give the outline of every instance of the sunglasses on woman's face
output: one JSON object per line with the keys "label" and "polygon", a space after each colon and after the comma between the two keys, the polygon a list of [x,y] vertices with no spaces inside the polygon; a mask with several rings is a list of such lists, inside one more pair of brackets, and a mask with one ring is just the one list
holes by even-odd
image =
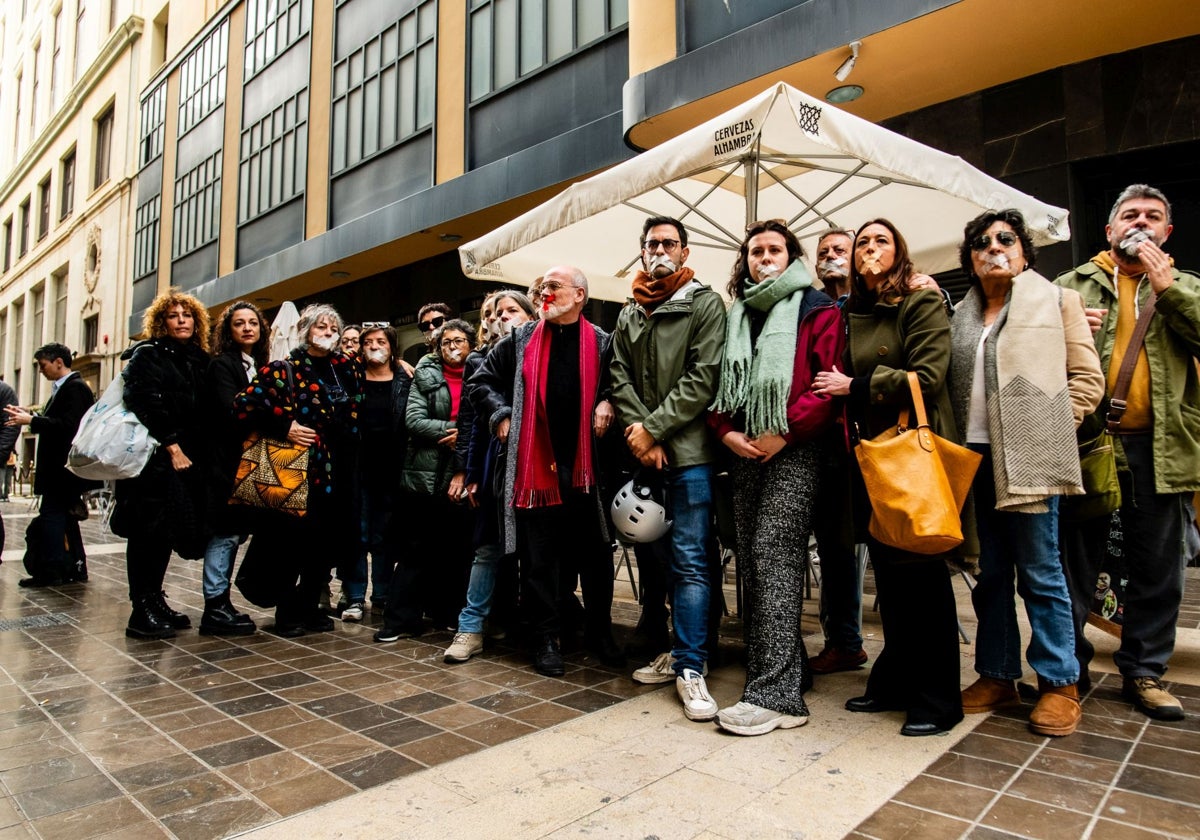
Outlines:
{"label": "sunglasses on woman's face", "polygon": [[439,328],[445,323],[445,317],[438,315],[429,320],[421,322],[418,327],[419,331],[423,333]]}
{"label": "sunglasses on woman's face", "polygon": [[[998,231],[994,237],[996,242],[1003,247],[1011,247],[1018,243],[1018,237],[1014,232],[1008,231]],[[975,238],[971,243],[972,250],[977,251],[981,251],[985,250],[991,246],[993,238],[991,235],[985,233]]]}

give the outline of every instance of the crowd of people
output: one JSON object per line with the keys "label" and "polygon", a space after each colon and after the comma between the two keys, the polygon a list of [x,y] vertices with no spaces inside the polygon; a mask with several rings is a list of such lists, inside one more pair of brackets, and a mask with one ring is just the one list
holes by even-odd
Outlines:
{"label": "crowd of people", "polygon": [[[1065,517],[1066,500],[1085,493],[1077,442],[1107,423],[1118,455],[1128,573],[1118,665],[1129,700],[1151,718],[1181,720],[1183,706],[1162,687],[1181,601],[1188,497],[1200,488],[1200,277],[1176,269],[1163,247],[1172,230],[1169,202],[1160,191],[1139,183],[1120,193],[1105,227],[1109,249],[1052,282],[1035,271],[1037,250],[1017,210],[986,211],[966,225],[959,253],[970,290],[958,305],[914,265],[899,226],[884,218],[820,236],[811,275],[800,242],[782,220],[748,226],[723,297],[688,268],[688,230],[677,218],[649,217],[640,235],[641,265],[612,334],[587,320],[588,280],[577,267],[553,266],[525,292],[502,288],[486,298],[477,328],[436,302],[417,313],[427,350],[414,367],[404,362],[390,322],[347,325],[334,307],[313,303],[299,314],[299,345],[286,358],[269,361],[267,320],[249,301],[228,305],[210,331],[208,311],[196,298],[172,289],[145,312],[144,339],[124,353],[124,400],[160,444],[139,476],[118,482],[113,531],[127,538],[131,638],[164,640],[192,623],[166,602],[162,583],[172,551],[204,562],[202,634],[243,635],[258,628],[229,598],[239,545],[251,539],[235,580],[243,593],[276,610],[272,632],[291,638],[363,619],[368,605],[383,616],[374,641],[384,644],[437,629],[454,632],[444,660],[462,663],[485,651],[485,640],[520,634],[543,676],[564,674],[563,646],[576,640],[606,665],[627,662],[612,633],[613,540],[634,540],[643,587],[643,614],[635,636],[650,661],[631,674],[642,683],[674,682],[685,716],[745,736],[804,725],[813,677],[867,664],[859,624],[863,545],[874,569],[885,642],[850,712],[904,712],[904,736],[947,732],[966,715],[1019,704],[1023,659],[1015,596],[1023,600],[1032,632],[1024,656],[1038,683],[1028,725],[1039,735],[1068,736],[1078,725],[1093,650],[1083,631],[1104,552],[1108,518]],[[913,373],[933,432],[982,456],[962,518],[964,542],[954,551],[930,554],[868,534],[871,500],[855,463],[854,442],[893,431],[910,410]],[[91,399],[64,346],[39,348],[37,363],[55,388],[42,413],[7,405],[8,424],[39,434],[37,538],[48,547],[21,585],[40,586],[87,578],[73,510],[85,485],[62,467],[67,445]],[[737,703],[719,709],[705,683],[719,619],[718,532],[732,546],[745,587],[746,683]],[[229,503],[250,440],[268,438],[306,456],[300,510]],[[977,681],[962,690],[953,572],[974,573]],[[810,659],[801,629],[805,568],[814,532],[821,559],[823,648]],[[1131,382],[1116,385],[1123,357],[1133,353]],[[730,499],[731,527],[717,526],[721,497]],[[341,584],[341,600],[331,600],[331,572]]]}

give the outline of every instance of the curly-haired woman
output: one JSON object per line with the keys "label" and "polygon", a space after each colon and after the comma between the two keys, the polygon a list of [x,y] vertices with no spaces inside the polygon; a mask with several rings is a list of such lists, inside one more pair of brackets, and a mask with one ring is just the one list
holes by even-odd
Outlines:
{"label": "curly-haired woman", "polygon": [[191,627],[190,618],[166,605],[163,583],[172,548],[199,558],[205,542],[197,539],[204,511],[206,443],[201,407],[208,356],[209,313],[195,297],[172,289],[155,298],[145,313],[142,333],[148,337],[121,355],[129,363],[124,370],[124,403],[160,444],[139,476],[116,482],[117,505],[112,525],[114,532],[127,538],[126,555],[130,598],[134,606],[125,632],[128,637],[158,639],[173,637],[176,630]]}

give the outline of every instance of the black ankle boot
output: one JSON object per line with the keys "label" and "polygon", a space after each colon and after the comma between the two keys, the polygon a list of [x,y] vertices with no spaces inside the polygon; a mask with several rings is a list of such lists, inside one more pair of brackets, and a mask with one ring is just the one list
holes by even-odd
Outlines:
{"label": "black ankle boot", "polygon": [[176,636],[175,630],[153,607],[153,596],[143,596],[134,602],[133,608],[125,633],[127,637],[142,639],[165,639]]}
{"label": "black ankle boot", "polygon": [[228,598],[228,593],[205,601],[205,609],[201,619],[199,631],[201,635],[228,636],[250,635],[256,631],[256,624],[247,616],[236,612]]}
{"label": "black ankle boot", "polygon": [[190,618],[184,613],[174,610],[166,603],[164,591],[146,597],[147,606],[172,628],[177,629],[187,629],[191,627]]}

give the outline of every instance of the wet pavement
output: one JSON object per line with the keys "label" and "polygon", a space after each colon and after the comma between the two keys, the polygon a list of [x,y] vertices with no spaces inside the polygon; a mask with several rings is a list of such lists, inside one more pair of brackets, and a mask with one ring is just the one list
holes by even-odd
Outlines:
{"label": "wet pavement", "polygon": [[[92,519],[82,525],[89,555],[90,582],[42,590],[19,589],[24,528],[32,514],[27,500],[1,504],[9,536],[0,575],[0,840],[12,837],[224,837],[256,829],[264,836],[542,837],[546,836],[675,837],[1200,837],[1200,577],[1191,569],[1180,647],[1170,677],[1189,714],[1183,723],[1152,723],[1119,698],[1119,679],[1096,669],[1080,732],[1063,740],[1036,737],[1025,728],[1021,710],[971,719],[948,735],[918,740],[898,737],[901,715],[855,716],[840,709],[846,697],[860,693],[866,670],[821,677],[808,699],[814,717],[805,728],[744,740],[683,719],[672,686],[638,687],[623,669],[606,668],[581,651],[569,653],[566,677],[552,680],[533,673],[523,652],[496,642],[468,664],[444,665],[447,631],[380,646],[370,639],[378,618],[291,640],[262,633],[224,640],[186,631],[165,643],[127,640],[123,544]],[[709,687],[722,706],[736,701],[742,682],[737,623],[732,621]],[[174,559],[166,580],[167,599],[199,621],[200,563]],[[624,634],[637,617],[631,587],[621,571],[614,614]],[[871,655],[882,644],[868,594],[864,628]],[[810,653],[820,648],[813,602],[806,623]],[[958,609],[969,636],[974,626],[962,581]],[[963,680],[971,682],[971,647],[963,645]],[[1098,668],[1112,644],[1098,636]],[[270,617],[250,609],[262,627]]]}

